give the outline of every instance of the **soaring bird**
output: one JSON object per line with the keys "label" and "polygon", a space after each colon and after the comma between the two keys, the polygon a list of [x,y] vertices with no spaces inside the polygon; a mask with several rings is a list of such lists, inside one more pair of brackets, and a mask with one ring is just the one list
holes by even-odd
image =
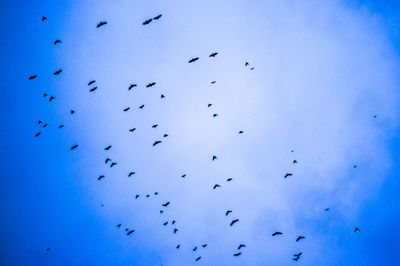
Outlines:
{"label": "soaring bird", "polygon": [[169,136],[167,135],[169,134],[164,134],[163,136],[164,138]]}
{"label": "soaring bird", "polygon": [[127,108],[123,109],[124,112],[128,111],[129,109],[130,111],[130,107],[125,107]]}
{"label": "soaring bird", "polygon": [[137,199],[141,196],[137,194],[135,197],[135,199]]}
{"label": "soaring bird", "polygon": [[114,166],[114,165],[118,165],[117,164],[116,162],[112,162],[110,166],[110,168]]}
{"label": "soaring bird", "polygon": [[156,192],[155,191],[154,195],[158,195],[160,193]]}
{"label": "soaring bird", "polygon": [[165,226],[168,224],[168,221],[167,221],[162,224]]}
{"label": "soaring bird", "polygon": [[245,132],[241,130],[240,130],[238,134],[243,134]]}
{"label": "soaring bird", "polygon": [[162,206],[166,207],[171,203],[169,201],[163,204],[162,205]]}
{"label": "soaring bird", "polygon": [[203,249],[204,248],[207,247],[207,244],[202,244]]}
{"label": "soaring bird", "polygon": [[357,168],[357,165],[354,165],[353,168]]}
{"label": "soaring bird", "polygon": [[41,124],[43,122],[40,120],[38,120],[38,124]]}
{"label": "soaring bird", "polygon": [[356,228],[355,226],[354,233],[358,231],[359,233],[360,231],[360,230],[357,226]]}
{"label": "soaring bird", "polygon": [[286,178],[290,176],[292,176],[292,174],[290,173],[288,173],[283,177]]}
{"label": "soaring bird", "polygon": [[70,113],[73,114],[76,112],[73,110],[71,110]]}
{"label": "soaring bird", "polygon": [[135,172],[131,172],[128,174],[128,178],[129,177],[135,174]]}
{"label": "soaring bird", "polygon": [[173,232],[174,232],[174,234],[179,230],[175,228]]}
{"label": "soaring bird", "polygon": [[161,143],[163,141],[158,141],[160,140],[156,141],[153,143],[153,146],[157,146],[156,145]]}
{"label": "soaring bird", "polygon": [[91,92],[95,91],[98,87],[97,86],[91,89],[90,88],[90,92]]}
{"label": "soaring bird", "polygon": [[49,101],[51,101],[56,98],[53,96],[52,95],[49,99]]}
{"label": "soaring bird", "polygon": [[293,258],[293,260],[298,261],[300,257],[302,254],[302,252],[301,252],[297,254],[292,255],[296,258]]}
{"label": "soaring bird", "polygon": [[106,158],[105,162],[106,164],[110,161],[112,160],[110,158]]}
{"label": "soaring bird", "polygon": [[179,243],[176,247],[176,249],[179,249],[180,248],[180,244]]}
{"label": "soaring bird", "polygon": [[272,235],[272,236],[281,235],[282,235],[282,232],[274,232]]}
{"label": "soaring bird", "polygon": [[158,124],[156,124],[151,127],[153,128],[157,128]]}
{"label": "soaring bird", "polygon": [[193,251],[196,251],[197,250],[197,246],[193,248]]}
{"label": "soaring bird", "polygon": [[139,109],[143,109],[145,105],[144,104],[140,106],[139,105]]}
{"label": "soaring bird", "polygon": [[149,24],[153,19],[149,19],[145,21],[141,24],[145,25]]}
{"label": "soaring bird", "polygon": [[303,236],[298,236],[298,239],[297,237],[296,242],[300,241],[301,239],[305,239],[305,237]]}
{"label": "soaring bird", "polygon": [[180,177],[183,178],[187,177],[186,176],[186,174],[184,174]]}
{"label": "soaring bird", "polygon": [[217,117],[219,115],[217,114],[213,114],[213,117]]}
{"label": "soaring bird", "polygon": [[213,188],[214,190],[218,187],[222,187],[218,184],[215,184]]}
{"label": "soaring bird", "polygon": [[62,42],[60,40],[56,40],[54,43],[55,46],[57,44],[60,43]]}
{"label": "soaring bird", "polygon": [[73,150],[79,146],[77,145],[73,145],[71,148],[71,150]]}
{"label": "soaring bird", "polygon": [[59,129],[63,127],[64,127],[64,125],[60,125],[59,128]]}
{"label": "soaring bird", "polygon": [[217,156],[213,155],[212,157],[212,161],[216,160],[217,158],[218,160]]}
{"label": "soaring bird", "polygon": [[146,198],[149,198],[151,196],[148,194],[147,193]]}
{"label": "soaring bird", "polygon": [[160,19],[162,15],[161,14],[155,17],[154,16],[154,20],[156,20]]}
{"label": "soaring bird", "polygon": [[56,71],[52,74],[56,75],[60,74],[62,71],[62,69],[60,69]]}
{"label": "soaring bird", "polygon": [[134,132],[136,129],[137,128],[133,128],[129,130],[130,132]]}
{"label": "soaring bird", "polygon": [[103,149],[107,151],[111,149],[112,145],[110,145],[106,147]]}
{"label": "soaring bird", "polygon": [[50,248],[46,248],[46,251],[50,252],[52,250]]}
{"label": "soaring bird", "polygon": [[176,221],[174,219],[172,222],[172,225],[176,223]]}
{"label": "soaring bird", "polygon": [[200,58],[198,57],[194,58],[193,58],[188,61],[188,63],[191,63],[196,61]]}
{"label": "soaring bird", "polygon": [[43,125],[43,128],[47,127],[48,124],[47,123]]}
{"label": "soaring bird", "polygon": [[237,249],[239,250],[244,247],[246,247],[246,245],[244,244],[240,244],[238,248]]}
{"label": "soaring bird", "polygon": [[35,137],[37,137],[42,133],[40,132],[39,132],[35,134]]}
{"label": "soaring bird", "polygon": [[248,66],[250,64],[247,62],[245,62],[245,66]]}
{"label": "soaring bird", "polygon": [[228,214],[233,212],[231,210],[227,210],[226,212],[226,216],[230,215]]}
{"label": "soaring bird", "polygon": [[195,261],[198,261],[203,257],[199,256],[198,259],[197,257]]}
{"label": "soaring bird", "polygon": [[325,211],[329,211],[331,209],[329,208],[325,208]]}
{"label": "soaring bird", "polygon": [[207,107],[208,107],[208,108],[212,106],[213,105],[209,103]]}
{"label": "soaring bird", "polygon": [[297,160],[293,160],[293,164],[295,164],[299,162]]}
{"label": "soaring bird", "polygon": [[33,75],[29,77],[29,80],[33,80],[33,79],[37,78],[37,75]]}
{"label": "soaring bird", "polygon": [[250,70],[254,70],[256,68],[253,67],[251,68],[250,69]]}
{"label": "soaring bird", "polygon": [[96,80],[92,80],[88,83],[88,87],[89,86],[96,82]]}
{"label": "soaring bird", "polygon": [[107,22],[106,21],[102,21],[97,24],[97,28],[101,28],[100,27],[107,24]]}
{"label": "soaring bird", "polygon": [[130,90],[138,85],[134,84],[131,84],[128,89],[129,90]]}
{"label": "soaring bird", "polygon": [[147,87],[151,87],[157,84],[155,83],[157,82],[151,82],[153,83],[149,83],[149,84],[145,86]]}
{"label": "soaring bird", "polygon": [[126,234],[128,235],[132,234],[135,230],[131,230]]}
{"label": "soaring bird", "polygon": [[121,226],[121,224],[118,224],[117,227],[120,228]]}
{"label": "soaring bird", "polygon": [[219,53],[215,52],[211,54],[210,53],[209,57],[214,57]]}
{"label": "soaring bird", "polygon": [[48,19],[44,16],[42,16],[42,21],[44,21]]}
{"label": "soaring bird", "polygon": [[106,176],[102,175],[98,177],[98,179],[99,181]]}
{"label": "soaring bird", "polygon": [[232,178],[228,178],[227,181],[228,182],[232,181],[233,179]]}
{"label": "soaring bird", "polygon": [[162,93],[161,95],[161,99],[165,98],[165,97]]}
{"label": "soaring bird", "polygon": [[236,256],[236,257],[241,255],[243,253],[239,252],[232,255],[235,256]]}
{"label": "soaring bird", "polygon": [[230,226],[233,226],[237,221],[238,223],[239,219],[237,219],[233,220],[230,224]]}

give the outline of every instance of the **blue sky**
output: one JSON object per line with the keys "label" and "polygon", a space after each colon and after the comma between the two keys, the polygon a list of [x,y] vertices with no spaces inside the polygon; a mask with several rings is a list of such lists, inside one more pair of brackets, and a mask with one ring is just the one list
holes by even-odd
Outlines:
{"label": "blue sky", "polygon": [[[2,63],[0,72],[2,83],[1,114],[1,190],[0,263],[4,265],[289,265],[296,263],[307,265],[396,265],[400,246],[399,171],[399,92],[400,5],[394,1],[210,1],[184,1],[3,1],[1,5]],[[143,27],[142,22],[161,13],[161,19]],[[241,242],[247,245],[239,257],[232,257]],[[111,169],[103,163],[108,157],[119,164]],[[89,80],[96,80],[97,91],[90,93]],[[293,253],[304,252],[298,262],[292,261]],[[97,30],[96,24],[104,19],[108,24]],[[43,93],[56,97],[52,103],[43,97]],[[135,229],[134,234],[127,236],[124,228]],[[283,231],[283,236],[271,237],[274,231]],[[186,62],[193,57],[201,58],[191,65]],[[299,242],[294,241],[300,234],[307,238]],[[49,125],[45,128],[38,125],[38,119]],[[163,140],[160,145],[152,147],[154,140]],[[52,75],[57,69],[64,69],[59,76]],[[229,223],[237,217],[238,223],[231,227]],[[213,52],[219,53],[214,59],[207,56]],[[156,82],[156,86],[145,88],[149,82]],[[63,42],[59,45],[52,45],[57,38]],[[33,73],[39,76],[34,80],[28,79]],[[292,177],[283,179],[287,172],[293,173]],[[139,85],[128,92],[131,83]],[[69,150],[74,144],[80,144],[76,150]],[[171,202],[167,208],[160,206],[167,201]],[[227,209],[234,211],[228,216],[224,216]],[[128,177],[129,171],[135,171],[134,177]],[[361,231],[353,234],[356,225]],[[222,187],[213,191],[214,184]],[[41,22],[43,15],[49,20]]]}

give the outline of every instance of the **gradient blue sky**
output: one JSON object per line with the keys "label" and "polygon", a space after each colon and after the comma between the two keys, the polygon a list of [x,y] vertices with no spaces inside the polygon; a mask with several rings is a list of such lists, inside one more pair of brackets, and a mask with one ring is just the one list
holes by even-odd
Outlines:
{"label": "gradient blue sky", "polygon": [[[400,157],[399,98],[400,3],[393,1],[159,1],[1,1],[1,9],[1,126],[1,188],[0,265],[294,265],[397,265],[400,246],[400,182],[398,178]],[[158,21],[142,27],[142,21],[160,14],[164,16]],[[174,235],[170,224],[165,227],[162,222],[175,220],[179,232]],[[233,257],[240,242],[247,245],[240,257]],[[119,164],[111,169],[103,164],[107,156]],[[99,89],[91,94],[87,83],[94,79]],[[164,213],[160,215],[161,203],[172,202]],[[299,262],[292,261],[292,254],[304,252]],[[42,97],[44,92],[57,98],[51,103]],[[125,228],[135,228],[135,234],[126,237]],[[96,29],[97,22],[107,20],[105,27]],[[155,148],[151,145],[157,138],[164,141]],[[199,62],[187,64],[190,58],[199,56]],[[283,231],[282,237],[271,237],[274,231]],[[256,68],[252,71],[243,66],[246,61]],[[39,119],[49,124],[42,129],[37,123]],[[241,219],[232,228],[228,224],[235,218]],[[51,74],[60,68],[64,70],[58,77]],[[36,73],[39,77],[31,82],[27,77]],[[294,173],[293,178],[283,179],[286,172]],[[296,243],[297,235],[305,235],[306,239]],[[212,52],[220,53],[213,60],[207,56]],[[222,184],[221,189],[213,191],[214,183]],[[151,82],[158,82],[152,89],[144,86]],[[61,46],[52,45],[56,39],[62,40]],[[227,209],[234,210],[230,216],[224,217]],[[76,150],[69,151],[73,144],[80,144]],[[131,170],[136,172],[134,177],[126,177]],[[100,182],[96,180],[101,174],[107,176]],[[215,154],[219,159],[212,163],[211,156]],[[128,92],[131,83],[139,85]],[[111,151],[103,151],[107,145],[112,145]],[[228,176],[234,178],[230,184],[225,181]],[[128,106],[132,107],[128,113],[121,110]],[[127,130],[134,127],[138,129],[133,134]],[[362,232],[353,234],[356,225]],[[37,139],[33,136],[39,131],[43,132]],[[45,22],[40,21],[43,15],[49,19]],[[292,166],[293,158],[300,162]],[[144,103],[143,111],[136,108]],[[181,250],[174,249],[179,242]],[[198,247],[207,242],[207,248]]]}

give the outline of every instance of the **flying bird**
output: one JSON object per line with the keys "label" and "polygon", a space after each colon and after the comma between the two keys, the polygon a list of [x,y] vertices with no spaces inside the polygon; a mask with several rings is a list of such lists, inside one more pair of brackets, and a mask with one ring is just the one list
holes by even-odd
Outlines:
{"label": "flying bird", "polygon": [[245,62],[245,66],[248,66],[250,64],[247,62]]}
{"label": "flying bird", "polygon": [[99,181],[106,176],[102,175],[99,177],[98,178]]}
{"label": "flying bird", "polygon": [[171,203],[169,201],[163,204],[162,205],[162,206],[166,207]]}
{"label": "flying bird", "polygon": [[43,125],[43,128],[47,127],[48,124],[47,123]]}
{"label": "flying bird", "polygon": [[209,103],[207,107],[208,107],[208,108],[212,106],[213,105]]}
{"label": "flying bird", "polygon": [[104,150],[108,150],[107,151],[111,149],[112,145],[110,145],[106,147],[105,146]]}
{"label": "flying bird", "polygon": [[50,252],[52,250],[50,248],[46,248],[46,251]]}
{"label": "flying bird", "polygon": [[137,128],[133,128],[129,130],[130,132],[134,132],[136,129]]}
{"label": "flying bird", "polygon": [[194,58],[193,58],[188,61],[188,63],[191,63],[196,61],[200,58],[198,57]]}
{"label": "flying bird", "polygon": [[132,233],[136,230],[132,230],[128,232],[127,235],[133,234]]}
{"label": "flying bird", "polygon": [[63,127],[64,127],[64,125],[60,125],[59,128],[59,129]]}
{"label": "flying bird", "polygon": [[197,250],[197,246],[193,248],[193,251],[196,251]]}
{"label": "flying bird", "polygon": [[297,160],[293,160],[293,164],[295,164],[299,162]]}
{"label": "flying bird", "polygon": [[160,19],[162,15],[161,14],[155,17],[154,16],[154,20],[156,20]]}
{"label": "flying bird", "polygon": [[129,108],[131,107],[128,107],[122,110],[125,112],[131,109]]}
{"label": "flying bird", "polygon": [[145,105],[144,104],[140,106],[139,105],[139,109],[143,109]]}
{"label": "flying bird", "polygon": [[169,134],[164,134],[163,136],[164,138],[169,136],[167,135]]}
{"label": "flying bird", "polygon": [[211,54],[210,53],[209,57],[214,57],[219,53],[215,52]]}
{"label": "flying bird", "polygon": [[165,98],[165,97],[162,93],[161,95],[161,99]]}
{"label": "flying bird", "polygon": [[303,236],[298,236],[298,239],[297,237],[296,242],[300,241],[301,239],[305,239],[305,237]]}
{"label": "flying bird", "polygon": [[98,87],[97,86],[91,89],[90,88],[90,92],[94,92]]}
{"label": "flying bird", "polygon": [[300,257],[302,254],[302,252],[301,252],[297,254],[292,255],[296,258],[293,258],[293,260],[298,261]]}
{"label": "flying bird", "polygon": [[43,122],[40,120],[38,120],[38,124],[41,124]]}
{"label": "flying bird", "polygon": [[207,247],[207,244],[202,244],[203,249],[204,248]]}
{"label": "flying bird", "polygon": [[147,87],[151,87],[157,84],[155,83],[157,82],[151,82],[153,83],[149,83],[149,84],[145,86]]}
{"label": "flying bird", "polygon": [[158,124],[156,124],[151,127],[153,128],[157,128]]}
{"label": "flying bird", "polygon": [[233,226],[237,221],[238,223],[239,219],[237,219],[233,220],[230,224],[230,226]]}
{"label": "flying bird", "polygon": [[360,231],[360,230],[357,226],[356,228],[355,226],[354,233],[358,231],[359,233]]}
{"label": "flying bird", "polygon": [[218,160],[217,156],[213,155],[212,157],[212,161],[216,160],[217,158]]}
{"label": "flying bird", "polygon": [[226,216],[230,215],[228,214],[233,212],[231,210],[227,210],[226,212]]}
{"label": "flying bird", "polygon": [[186,176],[186,174],[184,174],[180,177],[183,178],[187,177]]}
{"label": "flying bird", "polygon": [[213,117],[217,117],[219,115],[217,114],[213,114]]}
{"label": "flying bird", "polygon": [[29,80],[33,80],[33,79],[37,78],[37,75],[33,75],[29,77]]}
{"label": "flying bird", "polygon": [[112,162],[110,166],[110,168],[114,166],[114,165],[118,165],[117,164],[116,162]]}
{"label": "flying bird", "polygon": [[233,179],[232,178],[228,178],[227,181],[228,182],[232,181]]}
{"label": "flying bird", "polygon": [[246,247],[246,245],[244,244],[240,244],[238,248],[237,249],[239,250],[244,247]]}
{"label": "flying bird", "polygon": [[172,225],[176,223],[176,221],[174,219],[172,222]]}
{"label": "flying bird", "polygon": [[168,224],[168,221],[167,221],[162,224],[165,226]]}
{"label": "flying bird", "polygon": [[49,101],[51,101],[56,98],[53,96],[52,95],[49,99]]}
{"label": "flying bird", "polygon": [[281,235],[282,235],[282,232],[274,232],[272,235],[272,236]]}
{"label": "flying bird", "polygon": [[138,85],[134,84],[131,84],[128,89],[129,90],[130,90]]}
{"label": "flying bird", "polygon": [[106,158],[105,162],[106,164],[110,161],[112,160],[110,158]]}
{"label": "flying bird", "polygon": [[180,244],[179,243],[176,247],[176,249],[179,249],[180,248]]}
{"label": "flying bird", "polygon": [[211,84],[215,84],[216,82],[217,81],[212,81]]}
{"label": "flying bird", "polygon": [[55,46],[57,44],[60,43],[62,42],[60,40],[56,40],[54,43]]}
{"label": "flying bird", "polygon": [[160,193],[156,192],[155,191],[154,195],[158,195]]}
{"label": "flying bird", "polygon": [[141,196],[137,194],[135,197],[135,199],[137,199]]}
{"label": "flying bird", "polygon": [[213,188],[214,190],[218,187],[222,187],[220,185],[216,184],[215,184]]}
{"label": "flying bird", "polygon": [[329,211],[331,209],[329,208],[325,208],[325,211]]}
{"label": "flying bird", "polygon": [[78,147],[78,145],[74,145],[71,147],[71,151],[72,150]]}
{"label": "flying bird", "polygon": [[76,112],[73,110],[71,110],[70,113],[73,114]]}
{"label": "flying bird", "polygon": [[39,132],[35,134],[35,137],[37,137],[42,133],[40,132]]}
{"label": "flying bird", "polygon": [[44,21],[48,19],[44,16],[42,16],[42,21]]}
{"label": "flying bird", "polygon": [[201,257],[196,258],[195,262],[196,261],[198,261],[203,257],[199,256]]}
{"label": "flying bird", "polygon": [[283,177],[286,178],[290,176],[292,176],[292,174],[290,173],[288,173]]}
{"label": "flying bird", "polygon": [[153,147],[156,146],[156,145],[161,143],[163,141],[156,141],[153,143]]}
{"label": "flying bird", "polygon": [[153,19],[149,19],[145,21],[141,24],[145,25],[149,24]]}
{"label": "flying bird", "polygon": [[118,224],[117,227],[120,228],[121,226],[121,224]]}
{"label": "flying bird", "polygon": [[179,230],[175,228],[174,230],[174,234]]}
{"label": "flying bird", "polygon": [[97,28],[103,27],[102,26],[107,24],[107,22],[106,21],[102,21],[97,24]]}
{"label": "flying bird", "polygon": [[243,134],[245,132],[241,130],[240,130],[238,134]]}
{"label": "flying bird", "polygon": [[62,69],[60,69],[56,71],[52,74],[56,75],[60,74],[62,71]]}
{"label": "flying bird", "polygon": [[89,86],[96,82],[97,81],[93,80],[89,82],[88,85]]}
{"label": "flying bird", "polygon": [[236,256],[236,257],[241,255],[243,253],[239,252],[232,255],[235,256]]}
{"label": "flying bird", "polygon": [[128,178],[129,177],[135,174],[135,172],[131,172],[128,174]]}

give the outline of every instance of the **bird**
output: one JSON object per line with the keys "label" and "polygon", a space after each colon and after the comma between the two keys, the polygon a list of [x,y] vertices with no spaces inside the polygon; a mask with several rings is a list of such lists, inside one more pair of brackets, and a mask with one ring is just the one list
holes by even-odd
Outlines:
{"label": "bird", "polygon": [[62,71],[62,69],[60,69],[56,71],[52,74],[56,75],[60,74]]}
{"label": "bird", "polygon": [[176,223],[176,221],[174,219],[172,222],[172,225]]}
{"label": "bird", "polygon": [[166,207],[170,204],[169,200],[168,202],[164,203],[162,206]]}
{"label": "bird", "polygon": [[91,89],[90,88],[90,92],[91,92],[95,91],[98,87],[97,86]]}
{"label": "bird", "polygon": [[160,214],[164,212],[163,210],[160,210]]}
{"label": "bird", "polygon": [[131,230],[126,234],[128,235],[132,234],[135,230]]}
{"label": "bird", "polygon": [[29,77],[29,80],[33,80],[33,79],[37,78],[37,75],[33,75]]}
{"label": "bird", "polygon": [[254,67],[253,67],[251,68],[250,69],[250,70],[254,70]]}
{"label": "bird", "polygon": [[37,137],[42,133],[40,132],[39,132],[35,134],[35,137]]}
{"label": "bird", "polygon": [[220,185],[216,184],[215,184],[213,188],[214,190],[218,187],[222,187]]}
{"label": "bird", "polygon": [[292,174],[290,173],[288,173],[283,177],[286,178],[290,176],[292,176]]}
{"label": "bird", "polygon": [[232,181],[233,179],[232,178],[228,178],[227,181],[228,182]]}
{"label": "bird", "polygon": [[73,150],[79,146],[77,145],[73,145],[71,148],[71,150]]}
{"label": "bird", "polygon": [[49,94],[44,93],[43,96],[44,97],[45,97]]}
{"label": "bird", "polygon": [[179,230],[175,228],[174,230],[174,234]]}
{"label": "bird", "polygon": [[102,26],[107,24],[107,22],[106,21],[102,21],[97,24],[97,28],[103,27]]}
{"label": "bird", "polygon": [[197,246],[193,248],[193,251],[196,251],[197,250]]}
{"label": "bird", "polygon": [[200,58],[198,57],[194,58],[193,58],[188,61],[188,63],[191,63],[196,61]]}
{"label": "bird", "polygon": [[272,235],[272,236],[281,235],[282,235],[282,232],[274,232]]}
{"label": "bird", "polygon": [[183,178],[187,177],[186,176],[186,174],[184,174],[180,177]]}
{"label": "bird", "polygon": [[213,105],[209,103],[207,106],[208,108],[212,106]]}
{"label": "bird", "polygon": [[88,87],[89,86],[96,82],[96,80],[92,80],[88,83]]}
{"label": "bird", "polygon": [[356,228],[355,226],[354,233],[358,231],[359,233],[360,231],[360,230],[357,226]]}
{"label": "bird", "polygon": [[151,196],[148,194],[145,196],[148,198]]}
{"label": "bird", "polygon": [[230,226],[233,226],[237,221],[238,223],[239,219],[234,219],[236,220],[232,220],[232,223],[231,221]]}
{"label": "bird", "polygon": [[226,212],[226,216],[230,215],[228,214],[233,212],[231,210],[227,210]]}
{"label": "bird", "polygon": [[141,24],[145,25],[149,24],[153,19],[149,19],[145,21]]}
{"label": "bird", "polygon": [[99,181],[106,176],[102,175],[99,177],[98,178]]}
{"label": "bird", "polygon": [[139,105],[139,109],[143,109],[145,105],[144,104],[140,106]]}
{"label": "bird", "polygon": [[42,21],[44,21],[48,19],[44,16],[42,16]]}
{"label": "bird", "polygon": [[118,165],[117,164],[116,162],[112,162],[110,166],[110,168],[114,166],[114,165]]}
{"label": "bird", "polygon": [[52,95],[49,99],[49,101],[51,101],[56,98],[53,96]]}
{"label": "bird", "polygon": [[245,62],[245,66],[248,66],[250,64],[247,62]]}
{"label": "bird", "polygon": [[217,117],[219,115],[217,114],[213,114],[213,117]]}
{"label": "bird", "polygon": [[151,127],[153,128],[157,128],[158,124],[156,124]]}
{"label": "bird", "polygon": [[202,244],[203,249],[204,248],[207,247],[207,244]]}
{"label": "bird", "polygon": [[140,197],[140,195],[136,195],[135,198],[136,199]]}
{"label": "bird", "polygon": [[165,98],[165,97],[162,93],[161,95],[161,99]]}
{"label": "bird", "polygon": [[129,129],[130,132],[134,132],[136,129],[137,128],[135,128]]}
{"label": "bird", "polygon": [[232,255],[235,256],[236,256],[236,257],[241,255],[243,253],[239,252]]}
{"label": "bird", "polygon": [[107,151],[111,149],[112,145],[110,145],[106,147],[103,149]]}
{"label": "bird", "polygon": [[241,130],[237,133],[239,134],[243,134],[245,132]]}
{"label": "bird", "polygon": [[46,252],[47,250],[48,252],[52,250],[50,248],[46,248]]}
{"label": "bird", "polygon": [[135,172],[131,172],[128,174],[128,178],[129,177],[135,174]]}
{"label": "bird", "polygon": [[130,110],[130,107],[126,107],[127,108],[123,109],[124,112],[128,112],[126,111]]}
{"label": "bird", "polygon": [[155,191],[154,195],[158,195],[160,193],[156,192]]}
{"label": "bird", "polygon": [[299,163],[297,161],[297,160],[293,160],[293,164]]}
{"label": "bird", "polygon": [[353,168],[357,168],[357,165],[354,165]]}
{"label": "bird", "polygon": [[297,254],[292,255],[296,257],[292,259],[294,260],[297,261],[298,261],[300,257],[302,254],[302,252],[301,252]]}
{"label": "bird", "polygon": [[151,82],[153,83],[149,83],[149,84],[145,86],[147,87],[151,87],[155,85],[157,83],[155,82]]}
{"label": "bird", "polygon": [[329,208],[325,208],[325,211],[329,211],[331,209]]}
{"label": "bird", "polygon": [[153,143],[153,147],[156,146],[156,145],[161,143],[163,141],[156,141]]}
{"label": "bird", "polygon": [[154,16],[154,20],[156,20],[160,19],[162,15],[161,14],[155,17]]}
{"label": "bird", "polygon": [[38,120],[38,124],[41,124],[43,122],[40,120]]}
{"label": "bird", "polygon": [[60,125],[59,128],[59,129],[63,127],[64,127],[64,125]]}
{"label": "bird", "polygon": [[131,84],[128,89],[129,90],[130,90],[138,85],[134,84]]}
{"label": "bird", "polygon": [[176,247],[176,249],[179,249],[180,248],[180,244],[179,243]]}
{"label": "bird", "polygon": [[215,52],[211,54],[210,53],[209,57],[214,57],[219,53]]}
{"label": "bird", "polygon": [[106,158],[105,162],[106,164],[110,161],[112,160],[110,158]]}
{"label": "bird", "polygon": [[378,116],[376,115],[372,116],[375,118]]}
{"label": "bird", "polygon": [[120,228],[121,226],[121,224],[118,224],[117,227]]}
{"label": "bird", "polygon": [[237,249],[239,250],[244,247],[246,247],[246,245],[244,244],[240,244],[238,248]]}
{"label": "bird", "polygon": [[163,136],[164,138],[169,136],[167,135],[169,134],[164,134]]}
{"label": "bird", "polygon": [[213,155],[212,157],[212,161],[216,160],[217,158],[218,160],[217,156]]}
{"label": "bird", "polygon": [[301,239],[305,239],[305,237],[303,236],[298,236],[298,239],[297,237],[296,242],[300,241]]}
{"label": "bird", "polygon": [[202,257],[200,255],[199,257],[195,259],[195,261],[199,261]]}
{"label": "bird", "polygon": [[162,224],[165,226],[168,224],[168,221],[167,221]]}
{"label": "bird", "polygon": [[76,112],[73,110],[71,110],[70,113],[73,114]]}
{"label": "bird", "polygon": [[56,40],[54,43],[55,46],[57,44],[60,43],[62,42],[60,40]]}
{"label": "bird", "polygon": [[48,124],[47,123],[43,125],[43,128],[47,127]]}

